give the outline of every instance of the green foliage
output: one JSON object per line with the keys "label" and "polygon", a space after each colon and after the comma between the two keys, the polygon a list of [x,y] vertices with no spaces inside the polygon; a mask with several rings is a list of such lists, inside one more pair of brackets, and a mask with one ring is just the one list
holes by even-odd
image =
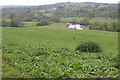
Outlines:
{"label": "green foliage", "polygon": [[38,21],[45,19],[47,19],[46,16],[40,16],[38,19]]}
{"label": "green foliage", "polygon": [[95,23],[90,23],[89,28],[89,29],[94,30],[103,30],[102,23],[100,22],[93,22]]}
{"label": "green foliage", "polygon": [[112,31],[115,32],[119,31],[118,28],[118,23],[116,22],[111,22]]}
{"label": "green foliage", "polygon": [[108,12],[110,13],[107,15],[111,16],[109,17],[113,19],[118,18],[118,11],[114,12],[116,11],[110,11],[112,12]]}
{"label": "green foliage", "polygon": [[42,19],[44,20],[40,20],[37,24],[36,26],[42,26],[50,24],[48,23],[50,22],[46,19]]}
{"label": "green foliage", "polygon": [[21,21],[17,19],[12,19],[10,23],[10,27],[21,27]]}
{"label": "green foliage", "polygon": [[[23,6],[24,7],[10,8],[3,8],[4,10],[3,9],[4,13],[3,11],[4,16],[9,16],[10,13],[13,12],[16,14],[20,15],[22,13],[26,13],[25,14],[29,12],[34,12],[32,13],[36,18],[40,18],[39,17],[44,15],[42,14],[50,14],[55,15],[61,17],[83,17],[88,16],[88,18],[99,17],[111,18],[114,17],[112,18],[117,18],[118,12],[118,5],[116,4],[112,4],[96,3],[56,3],[58,4],[44,5],[34,7],[34,6],[25,7]],[[23,14],[21,15],[24,16]]]}
{"label": "green foliage", "polygon": [[88,18],[91,19],[95,17],[95,12],[91,10],[89,10],[87,14]]}
{"label": "green foliage", "polygon": [[10,25],[9,21],[6,20],[2,20],[2,27],[9,27]]}
{"label": "green foliage", "polygon": [[52,21],[55,22],[60,22],[60,20],[61,22],[60,17],[56,16],[52,16]]}
{"label": "green foliage", "polygon": [[119,30],[118,26],[118,22],[113,21],[111,22],[106,22],[100,23],[102,22],[96,22],[90,23],[89,28],[89,29],[94,30],[102,30],[107,31],[118,32]]}
{"label": "green foliage", "polygon": [[108,23],[105,22],[102,24],[103,30],[107,31],[108,29]]}
{"label": "green foliage", "polygon": [[83,43],[78,46],[77,46],[76,50],[80,51],[81,52],[102,52],[102,50],[100,46],[96,43],[91,41],[90,41]]}
{"label": "green foliage", "polygon": [[94,22],[91,26],[90,24],[91,28],[91,29],[96,30],[102,30],[107,31],[111,31],[111,28],[109,24],[105,22],[104,23]]}
{"label": "green foliage", "polygon": [[[88,18],[61,18],[60,22],[61,21],[68,22],[81,23],[79,24],[89,26],[89,29],[94,30],[102,30],[107,31],[118,32],[119,30],[118,25],[118,21],[115,19],[104,19],[94,18],[89,20]],[[54,16],[50,17],[46,16],[42,16],[44,17],[38,20],[39,22],[38,22],[35,20],[32,21],[28,19],[28,21],[29,21],[31,22],[26,22],[27,23],[28,23],[32,24],[34,21],[34,25],[28,25],[31,26],[36,26],[36,24],[40,22],[40,26],[41,25],[43,25],[45,24],[46,25],[48,25],[48,23],[57,22],[59,22],[59,16],[58,18],[54,18]],[[10,22],[11,21],[5,20],[5,22],[4,21],[3,22],[3,25],[6,26],[8,25],[6,24],[4,24],[6,22],[7,23],[8,23],[9,26]],[[42,24],[41,21],[42,21],[44,23]],[[22,23],[21,25],[23,25]]]}
{"label": "green foliage", "polygon": [[[2,77],[5,78],[34,78],[111,78],[109,77],[115,78],[119,76],[118,73],[118,59],[117,61],[118,53],[118,33],[116,32],[101,31],[93,30],[72,30],[65,27],[65,24],[59,23],[56,23],[45,26],[35,27],[24,27],[20,28],[8,27],[2,28],[3,35],[2,37],[3,41],[2,50],[2,63]],[[84,53],[77,51],[74,50],[78,43],[89,41],[89,40],[93,40],[96,42],[101,45],[101,46],[104,50],[104,52],[100,53],[88,53],[84,52]],[[33,25],[32,21],[27,23],[32,23]]]}
{"label": "green foliage", "polygon": [[35,14],[32,12],[27,12],[26,16],[26,20],[33,20],[31,19],[35,18]]}
{"label": "green foliage", "polygon": [[85,18],[83,18],[80,22],[81,25],[85,25],[85,26],[89,25],[89,19]]}
{"label": "green foliage", "polygon": [[64,16],[62,15],[64,12],[62,10],[58,9],[54,11],[53,15],[60,17]]}
{"label": "green foliage", "polygon": [[40,22],[36,25],[40,26],[44,25],[48,25],[49,23],[55,21],[53,22],[57,22],[61,19],[58,17],[54,16],[50,17],[52,16],[47,16],[45,15],[41,12],[40,11],[38,15],[40,16],[36,19]]}
{"label": "green foliage", "polygon": [[42,16],[43,16],[45,15],[41,12],[37,12],[36,17],[40,17],[39,18]]}
{"label": "green foliage", "polygon": [[15,14],[13,13],[9,15],[10,20],[11,19],[14,19],[15,18]]}
{"label": "green foliage", "polygon": [[46,19],[46,16],[41,12],[37,12],[36,17],[38,20],[39,21],[43,19]]}
{"label": "green foliage", "polygon": [[[17,77],[24,78],[63,78],[100,78],[98,77],[105,78],[111,77],[115,78],[118,77],[118,69],[115,67],[118,65],[116,60],[113,60],[118,56],[113,56],[113,54],[107,53],[108,54],[98,53],[89,53],[83,54],[85,53],[77,54],[76,55],[75,51],[63,49],[59,49],[59,52],[58,49],[51,49],[40,46],[30,46],[32,45],[26,46],[22,46],[20,47],[19,45],[12,43],[8,45],[5,45],[4,43],[3,50],[3,61],[4,63],[2,64],[3,72],[3,78],[10,77],[19,78]],[[8,53],[8,51],[12,51],[12,53]],[[80,75],[81,74],[83,75]]]}

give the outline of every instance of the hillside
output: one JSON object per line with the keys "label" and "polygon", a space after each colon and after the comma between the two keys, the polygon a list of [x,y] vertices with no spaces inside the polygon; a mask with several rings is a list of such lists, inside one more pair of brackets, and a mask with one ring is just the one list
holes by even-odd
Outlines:
{"label": "hillside", "polygon": [[[21,6],[13,7],[15,6],[7,7],[3,7],[3,16],[8,15],[10,13],[14,13],[22,11],[22,13],[25,12],[29,12],[27,11],[32,12],[41,11],[45,13],[46,14],[53,14],[57,15],[61,17],[82,17],[87,16],[87,12],[91,10],[95,12],[95,16],[97,17],[117,17],[117,15],[118,5],[116,4],[100,3],[84,2],[86,3],[73,3],[67,2],[69,3],[59,3],[48,5],[32,6]],[[115,13],[112,12],[117,12]],[[113,15],[114,13],[114,16]]]}

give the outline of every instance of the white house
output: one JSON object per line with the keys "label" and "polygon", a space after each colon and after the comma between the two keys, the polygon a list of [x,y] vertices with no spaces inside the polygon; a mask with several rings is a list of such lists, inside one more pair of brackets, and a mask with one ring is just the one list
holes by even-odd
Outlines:
{"label": "white house", "polygon": [[83,30],[83,27],[79,24],[74,24],[66,23],[69,25],[66,27],[74,29],[78,29]]}

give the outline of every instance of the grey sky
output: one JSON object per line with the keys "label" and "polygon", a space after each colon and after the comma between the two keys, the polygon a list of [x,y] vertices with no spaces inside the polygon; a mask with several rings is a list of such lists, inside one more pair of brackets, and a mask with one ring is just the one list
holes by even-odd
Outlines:
{"label": "grey sky", "polygon": [[67,1],[72,2],[92,2],[105,3],[117,3],[120,1],[118,0],[0,0],[0,5],[39,5],[48,4],[52,4],[62,2],[69,2]]}

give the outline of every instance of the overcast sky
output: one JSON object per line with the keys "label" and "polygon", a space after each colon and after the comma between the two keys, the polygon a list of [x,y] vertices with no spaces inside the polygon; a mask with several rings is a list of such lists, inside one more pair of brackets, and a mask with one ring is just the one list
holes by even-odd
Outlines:
{"label": "overcast sky", "polygon": [[100,3],[98,2],[103,3],[117,3],[120,1],[118,0],[0,0],[0,5],[38,5],[51,4],[62,2],[97,2]]}

